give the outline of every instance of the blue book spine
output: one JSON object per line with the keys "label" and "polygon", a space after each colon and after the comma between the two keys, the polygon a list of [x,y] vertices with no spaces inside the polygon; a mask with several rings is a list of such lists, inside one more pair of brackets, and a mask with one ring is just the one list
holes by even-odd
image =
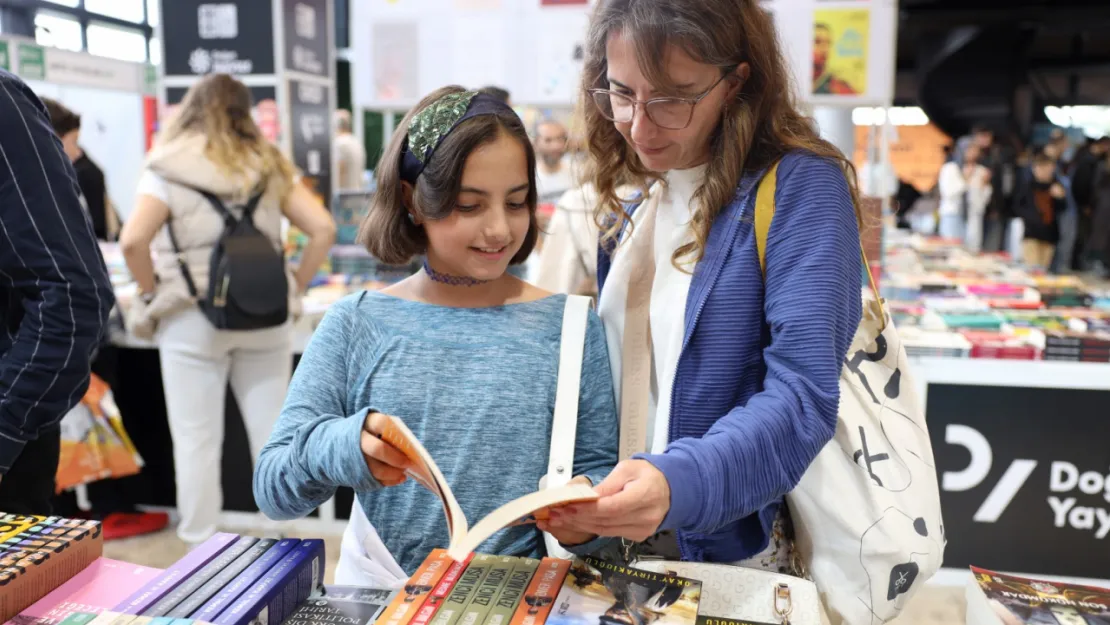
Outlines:
{"label": "blue book spine", "polygon": [[139,615],[171,592],[193,574],[205,566],[236,541],[238,535],[226,533],[218,533],[204,543],[194,549],[145,586],[119,605],[112,611],[133,615]]}
{"label": "blue book spine", "polygon": [[211,622],[256,583],[301,542],[295,539],[287,539],[279,542],[240,574],[218,594],[201,608],[189,617],[195,621]]}
{"label": "blue book spine", "polygon": [[279,542],[275,539],[262,539],[257,542],[249,549],[173,609],[166,616],[181,619],[186,619],[199,610],[253,563],[268,552],[272,547]]}
{"label": "blue book spine", "polygon": [[234,543],[203,567],[190,575],[179,585],[155,604],[143,611],[143,615],[153,617],[160,617],[169,615],[170,611],[183,602],[209,581],[229,566],[240,556],[258,542],[258,538],[248,537],[239,537]]}
{"label": "blue book spine", "polygon": [[279,625],[289,617],[300,603],[307,599],[314,589],[322,584],[325,566],[324,544],[322,540],[304,540],[276,566],[257,584],[212,622],[216,625]]}

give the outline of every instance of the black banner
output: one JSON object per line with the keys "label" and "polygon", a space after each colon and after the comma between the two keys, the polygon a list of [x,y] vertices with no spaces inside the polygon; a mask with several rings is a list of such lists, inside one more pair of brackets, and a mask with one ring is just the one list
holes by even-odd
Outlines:
{"label": "black banner", "polygon": [[161,0],[161,17],[163,25],[165,74],[169,76],[223,73],[236,75],[261,74],[273,74],[275,70],[272,3],[267,0]]}
{"label": "black banner", "polygon": [[285,69],[328,78],[330,71],[331,32],[328,26],[329,22],[328,10],[331,3],[327,0],[284,0],[283,4]]}
{"label": "black banner", "polygon": [[1110,443],[1110,391],[931,384],[928,388],[927,417],[940,484],[947,545],[943,566],[963,569],[970,565],[1021,573],[1105,579],[1110,568]]}
{"label": "black banner", "polygon": [[302,171],[305,184],[316,193],[326,206],[331,206],[331,109],[329,99],[329,88],[322,83],[288,80],[288,85],[293,161]]}

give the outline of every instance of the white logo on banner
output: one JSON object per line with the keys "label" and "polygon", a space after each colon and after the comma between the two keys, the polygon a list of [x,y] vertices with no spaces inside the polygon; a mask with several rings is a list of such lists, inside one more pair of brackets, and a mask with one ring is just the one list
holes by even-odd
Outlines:
{"label": "white logo on banner", "polygon": [[297,35],[302,38],[312,40],[316,39],[316,21],[317,17],[315,8],[309,5],[298,3],[294,7],[295,21],[295,30]]}
{"label": "white logo on banner", "polygon": [[207,50],[198,48],[191,53],[188,62],[191,70],[197,74],[206,74],[211,70],[212,64],[211,54]]}
{"label": "white logo on banner", "polygon": [[248,59],[240,59],[237,52],[233,50],[207,50],[203,48],[197,48],[190,54],[189,61],[190,69],[196,74],[204,74],[212,72],[236,75],[251,74],[253,67],[253,62]]}
{"label": "white logo on banner", "polygon": [[[945,439],[948,444],[963,446],[968,452],[971,458],[966,468],[959,471],[944,472],[942,476],[942,489],[951,492],[968,491],[981,485],[990,472],[993,462],[993,452],[989,442],[979,431],[964,425],[952,424],[947,426]],[[1038,465],[1038,461],[1029,459],[1014,459],[973,516],[973,521],[981,523],[996,523],[1026,483]],[[1046,500],[1052,512],[1055,527],[1062,528],[1069,526],[1075,529],[1094,532],[1095,538],[1102,539],[1110,534],[1110,508],[1080,506],[1076,497],[1062,498],[1052,494]],[[1051,463],[1049,489],[1050,493],[1068,493],[1077,489],[1085,495],[1101,495],[1105,501],[1110,502],[1110,475],[1095,471],[1081,472],[1075,464],[1065,461],[1055,461]]]}
{"label": "white logo on banner", "polygon": [[203,4],[198,6],[198,33],[201,39],[235,39],[238,35],[238,28],[237,5],[230,3],[222,3],[218,4]]}

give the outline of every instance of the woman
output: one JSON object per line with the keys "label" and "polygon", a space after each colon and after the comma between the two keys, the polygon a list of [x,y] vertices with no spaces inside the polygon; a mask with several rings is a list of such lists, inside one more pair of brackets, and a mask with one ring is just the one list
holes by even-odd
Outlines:
{"label": "woman", "polygon": [[[468,519],[477,521],[508,501],[535,491],[547,470],[565,296],[553,295],[508,274],[508,268],[527,259],[538,237],[534,152],[519,117],[498,98],[449,86],[429,95],[406,117],[375,170],[378,190],[359,234],[374,257],[391,264],[404,264],[417,255],[425,255],[424,270],[382,291],[357,293],[330,308],[300,362],[274,435],[260,457],[253,484],[260,509],[276,520],[302,517],[333,496],[338,486],[352,487],[358,495],[336,576],[339,583],[391,585],[413,572],[434,548],[448,544],[449,535],[441,501],[429,490],[405,478],[406,456],[379,438],[389,415],[403,420],[437,461]],[[573,472],[579,482],[599,483],[616,462],[617,422],[603,328],[596,314],[590,312],[583,360]],[[523,525],[497,533],[480,548],[483,554],[544,556],[544,539],[533,526]],[[581,543],[590,538],[563,531],[555,536],[564,542]],[[578,550],[589,551],[601,543],[585,543]]]}
{"label": "woman", "polygon": [[966,147],[964,162],[950,161],[943,165],[939,173],[940,213],[940,235],[949,239],[961,239],[968,250],[977,253],[982,249],[984,218],[993,192],[990,170],[979,163],[982,149],[977,143],[971,143]]}
{"label": "woman", "polygon": [[[199,544],[216,532],[221,508],[220,472],[226,386],[230,382],[244,419],[253,458],[257,458],[280,412],[292,371],[291,322],[256,330],[217,330],[190,295],[184,272],[191,276],[197,293],[207,293],[211,254],[224,229],[224,219],[199,191],[215,194],[240,218],[242,206],[257,192],[263,192],[253,215],[254,224],[280,252],[282,216],[310,238],[297,271],[289,280],[290,311],[296,311],[296,304],[329,252],[336,229],[329,213],[296,178],[294,167],[261,133],[251,116],[251,96],[246,86],[226,75],[209,75],[192,87],[150,154],[139,182],[136,206],[121,233],[121,247],[129,269],[140,290],[128,313],[128,329],[140,336],[153,336],[158,345],[170,428],[174,449],[180,539]],[[182,252],[179,260],[168,232],[171,227]]]}
{"label": "woman", "polygon": [[[644,549],[664,557],[785,569],[791,543],[783,499],[835,432],[841,364],[861,317],[859,217],[855,177],[849,161],[825,140],[797,109],[772,20],[755,0],[704,0],[695,4],[656,0],[602,0],[591,21],[584,74],[586,123],[602,220],[609,225],[599,263],[600,312],[607,331],[622,424],[622,461],[598,488],[601,500],[559,514],[549,527],[642,541],[665,530]],[[764,172],[777,162],[777,209],[766,244],[766,275],[761,271],[752,219],[755,188]],[[651,185],[646,201],[625,206],[614,190],[625,179]]]}

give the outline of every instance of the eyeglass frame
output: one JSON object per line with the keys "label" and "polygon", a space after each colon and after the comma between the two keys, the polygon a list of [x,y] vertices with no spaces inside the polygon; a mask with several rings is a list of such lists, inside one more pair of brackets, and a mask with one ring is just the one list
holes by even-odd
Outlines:
{"label": "eyeglass frame", "polygon": [[[625,94],[615,92],[611,89],[592,88],[587,91],[591,96],[604,95],[611,97],[616,96],[630,101],[632,105],[632,115],[630,119],[622,122],[612,118],[608,120],[617,123],[630,123],[635,120],[637,107],[643,105],[645,114],[655,125],[668,130],[682,130],[688,127],[692,121],[695,107],[706,97],[711,93],[726,79],[735,74],[740,65],[736,65],[727,71],[711,86],[698,96],[687,98],[670,96],[653,98],[646,100],[635,99]],[[648,104],[661,101],[675,101],[690,104],[690,113],[689,118],[684,126],[677,128],[670,128],[657,123],[648,111]],[[594,98],[594,104],[605,117],[605,113]]]}

